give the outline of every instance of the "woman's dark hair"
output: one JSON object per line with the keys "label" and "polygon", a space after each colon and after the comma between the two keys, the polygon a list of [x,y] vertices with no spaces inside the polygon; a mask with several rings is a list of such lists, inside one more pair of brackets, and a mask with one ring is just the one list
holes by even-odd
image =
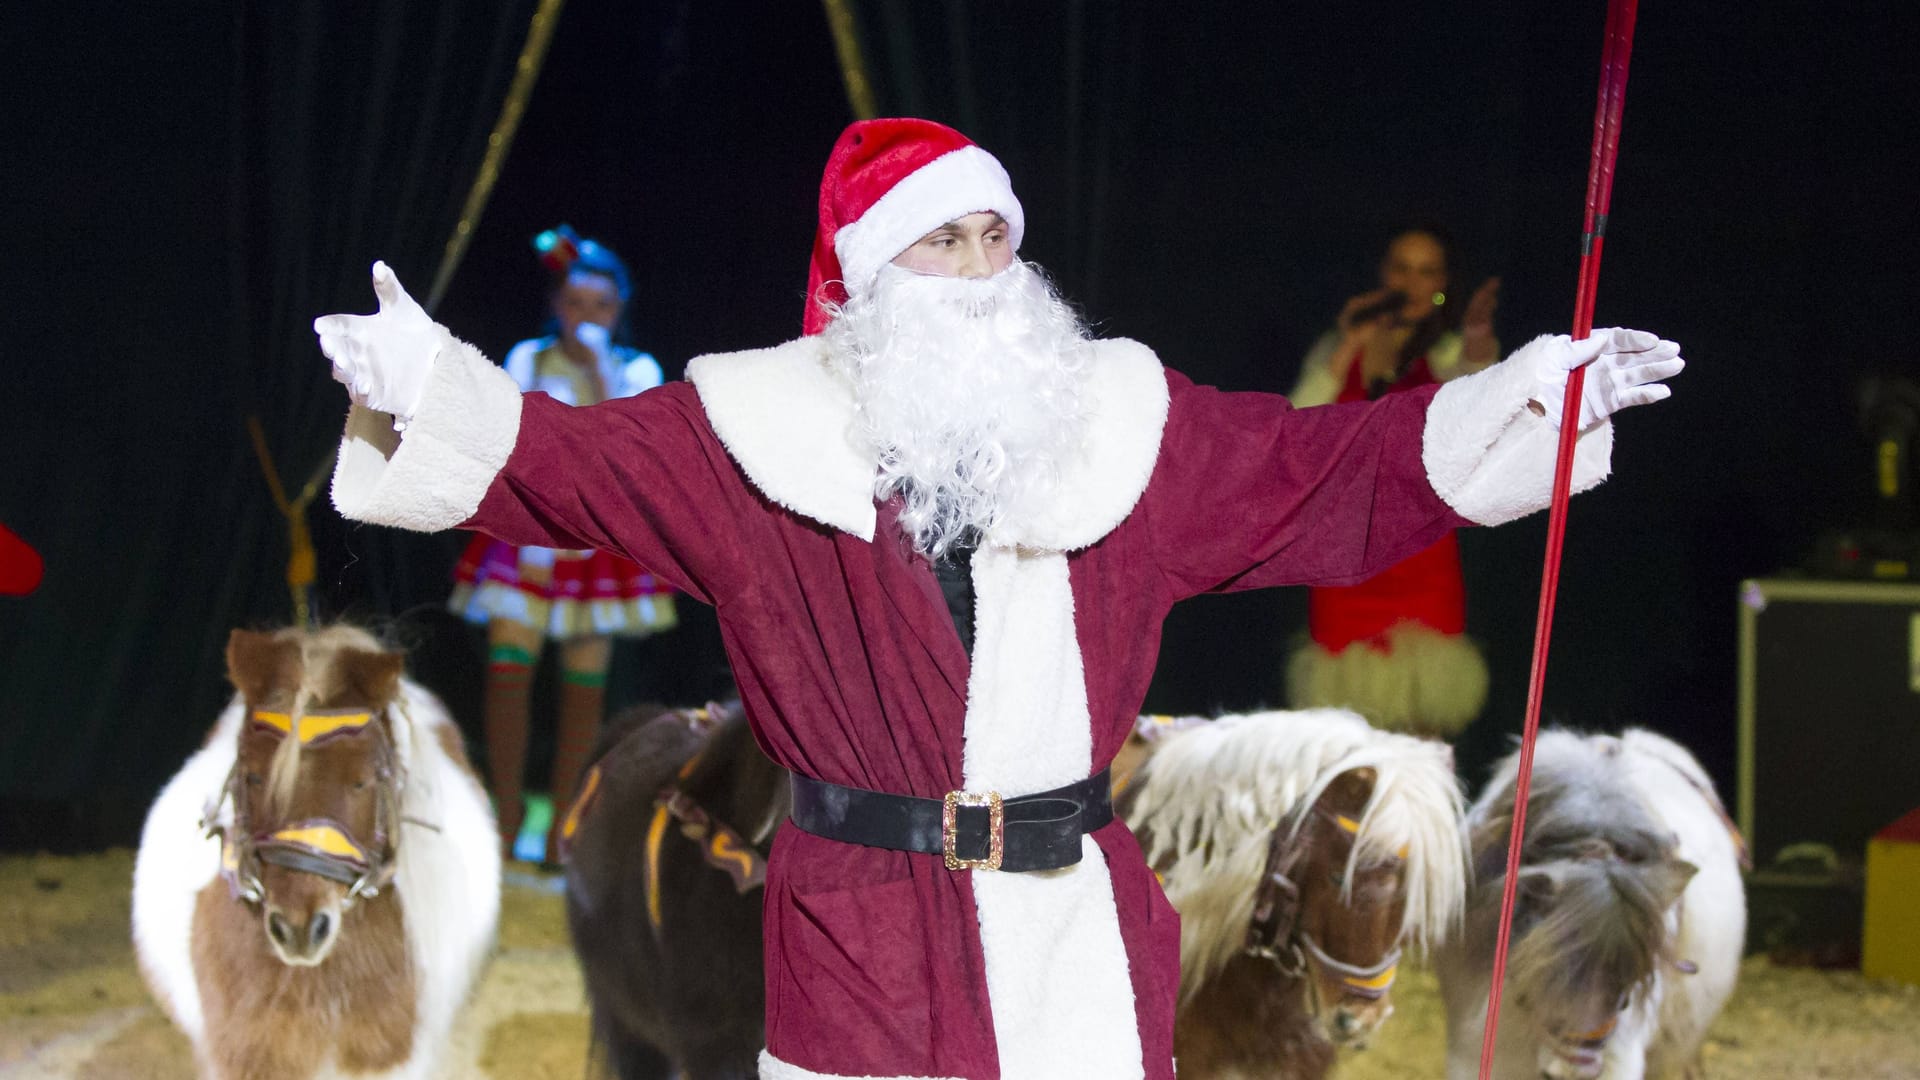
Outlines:
{"label": "woman's dark hair", "polygon": [[1450,284],[1444,301],[1418,322],[1402,347],[1396,362],[1394,382],[1403,377],[1413,362],[1426,354],[1433,345],[1457,320],[1455,303],[1457,291],[1451,287],[1455,279],[1455,246],[1449,232],[1443,226],[1431,221],[1415,220],[1403,224],[1388,235],[1387,248],[1402,237],[1412,234],[1427,235],[1441,248]]}

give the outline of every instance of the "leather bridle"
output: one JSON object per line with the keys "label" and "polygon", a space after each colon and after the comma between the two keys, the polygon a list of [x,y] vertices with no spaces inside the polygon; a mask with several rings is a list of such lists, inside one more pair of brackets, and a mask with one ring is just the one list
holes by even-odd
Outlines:
{"label": "leather bridle", "polygon": [[[1304,847],[1293,843],[1299,832],[1283,821],[1271,834],[1266,862],[1256,894],[1244,952],[1270,961],[1286,978],[1303,979],[1308,973],[1310,963],[1335,976],[1349,994],[1375,1001],[1390,991],[1402,951],[1397,941],[1381,960],[1369,966],[1356,965],[1332,957],[1299,923],[1300,891],[1289,875],[1304,853]],[[1347,821],[1338,821],[1344,829]]]}
{"label": "leather bridle", "polygon": [[[248,727],[284,738],[297,736],[305,747],[358,735],[372,739],[376,792],[375,824],[370,844],[360,841],[346,825],[326,818],[302,819],[266,833],[253,830],[250,793],[238,755],[221,789],[203,813],[202,825],[208,836],[221,839],[221,870],[234,896],[255,905],[266,898],[259,871],[262,863],[319,876],[348,886],[340,907],[342,914],[361,899],[375,897],[392,879],[396,871],[400,797],[404,782],[391,738],[388,709],[308,710],[296,718],[286,713],[263,709],[249,710]],[[231,823],[220,822],[222,804],[232,805]]]}

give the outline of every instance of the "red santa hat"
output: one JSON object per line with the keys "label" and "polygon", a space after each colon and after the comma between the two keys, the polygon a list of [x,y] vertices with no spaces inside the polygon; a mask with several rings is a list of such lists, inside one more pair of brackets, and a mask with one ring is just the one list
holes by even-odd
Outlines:
{"label": "red santa hat", "polygon": [[867,291],[883,266],[931,230],[974,212],[997,212],[1007,223],[1010,248],[1017,250],[1024,231],[1023,213],[1004,168],[996,159],[959,132],[935,122],[910,117],[856,121],[840,135],[829,157],[820,188],[818,229],[812,255],[804,332],[819,333],[831,319],[822,303],[842,303]]}

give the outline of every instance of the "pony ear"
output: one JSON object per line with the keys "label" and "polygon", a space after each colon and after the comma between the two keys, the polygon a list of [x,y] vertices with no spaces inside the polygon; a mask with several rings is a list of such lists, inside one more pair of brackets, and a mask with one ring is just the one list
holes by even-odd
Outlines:
{"label": "pony ear", "polygon": [[1329,783],[1319,802],[1320,808],[1326,811],[1343,814],[1357,818],[1363,813],[1372,795],[1377,777],[1376,770],[1371,767],[1359,767],[1342,773]]}
{"label": "pony ear", "polygon": [[1668,859],[1663,868],[1663,872],[1656,880],[1656,888],[1664,906],[1678,901],[1699,869],[1695,864],[1676,857]]}
{"label": "pony ear", "polygon": [[385,704],[398,696],[400,679],[404,671],[404,653],[397,651],[373,651],[350,649],[341,651],[335,662],[348,685],[372,703]]}
{"label": "pony ear", "polygon": [[274,632],[233,629],[230,634],[226,654],[228,679],[246,701],[255,702],[267,697],[275,688],[295,688],[300,682],[300,647],[297,641],[278,638]]}
{"label": "pony ear", "polygon": [[1521,871],[1517,888],[1520,899],[1538,909],[1550,908],[1557,898],[1560,890],[1559,876],[1547,869],[1526,868]]}

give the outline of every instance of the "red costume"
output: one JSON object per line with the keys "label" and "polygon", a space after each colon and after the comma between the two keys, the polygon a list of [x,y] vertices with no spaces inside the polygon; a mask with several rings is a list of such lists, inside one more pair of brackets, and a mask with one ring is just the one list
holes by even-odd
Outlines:
{"label": "red costume", "polygon": [[[400,437],[386,413],[353,409],[334,482],[334,502],[347,517],[418,529],[473,528],[512,543],[618,551],[716,610],[742,698],[762,749],[785,768],[842,785],[936,799],[953,790],[1021,795],[1084,780],[1109,763],[1132,726],[1154,671],[1163,619],[1174,602],[1203,592],[1362,580],[1469,522],[1501,522],[1546,505],[1556,435],[1524,408],[1535,379],[1517,366],[1367,403],[1297,411],[1280,395],[1219,393],[1165,370],[1146,347],[1122,339],[1095,343],[1085,390],[1092,406],[1083,450],[1039,511],[994,525],[974,552],[975,648],[963,649],[933,570],[896,528],[897,502],[875,503],[876,462],[849,439],[855,400],[818,335],[763,350],[696,358],[685,382],[587,408],[568,408],[519,387],[478,352],[446,335],[419,406]],[[1051,872],[947,871],[940,857],[835,842],[784,824],[774,844],[766,885],[767,1050],[762,1077],[1170,1078],[1180,925],[1128,831],[1118,820],[1084,838],[1080,863]],[[1612,429],[1603,423],[1582,437],[1576,487],[1604,476]]]}

